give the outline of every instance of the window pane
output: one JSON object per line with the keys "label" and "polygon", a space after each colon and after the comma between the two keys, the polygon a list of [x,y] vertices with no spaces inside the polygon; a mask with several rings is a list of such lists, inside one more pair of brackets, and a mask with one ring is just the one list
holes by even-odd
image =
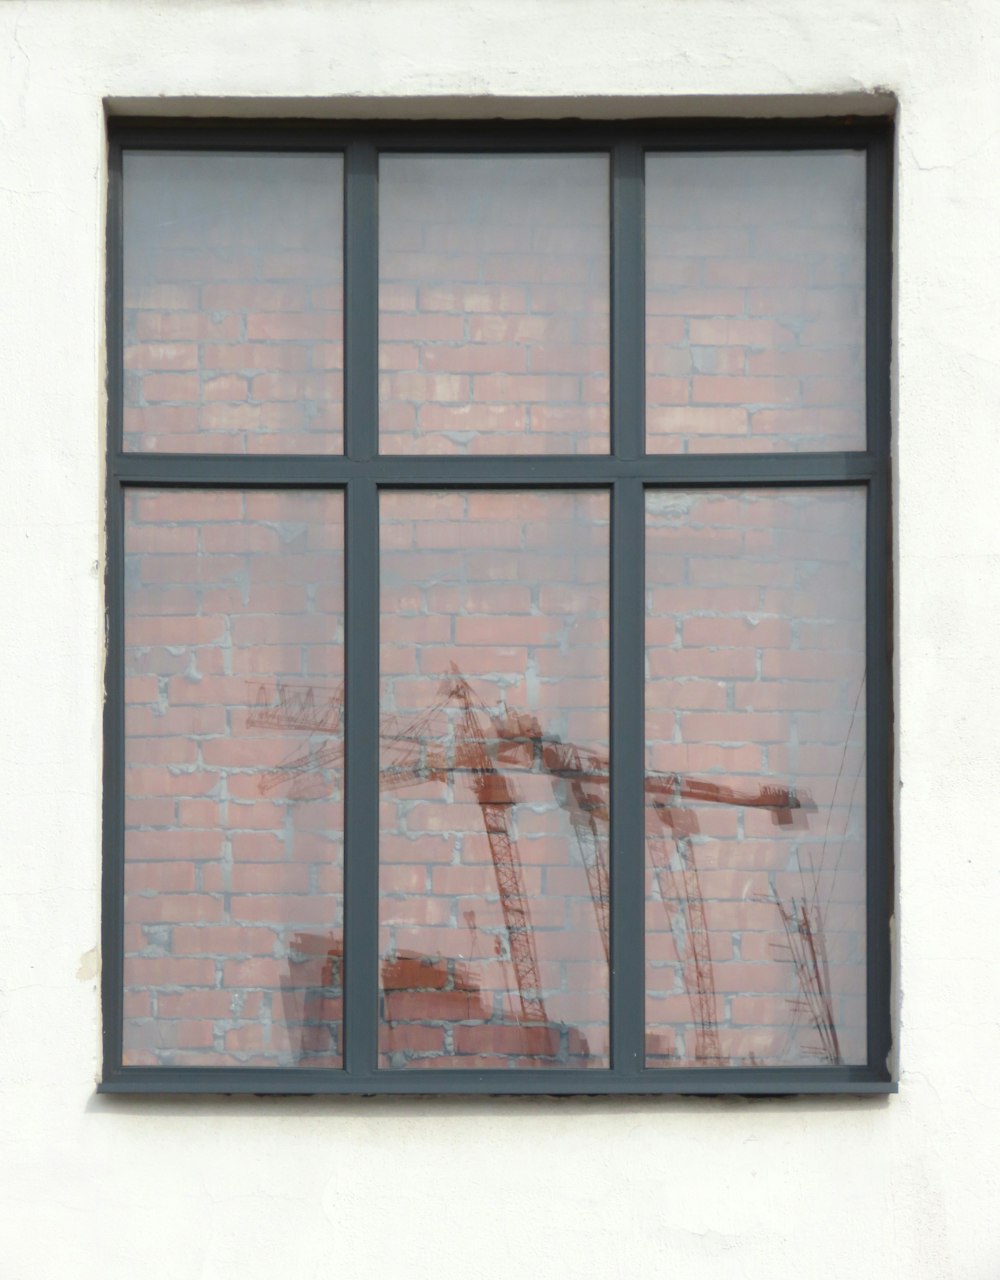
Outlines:
{"label": "window pane", "polygon": [[650,1066],[852,1065],[866,1061],[865,948],[865,496],[861,490],[654,492],[647,499],[647,813],[647,1061]]}
{"label": "window pane", "polygon": [[647,448],[651,453],[808,451],[865,448],[864,344],[865,340],[865,159],[863,153],[794,153],[651,155],[646,164],[647,326]]}
{"label": "window pane", "polygon": [[125,1065],[340,1066],[342,949],[342,749],[343,501],[339,493],[142,490],[128,494],[126,510],[125,983],[124,1059]]}
{"label": "window pane", "polygon": [[609,445],[609,169],[606,155],[390,155],[382,158],[380,169],[380,446],[382,453],[606,453]]}
{"label": "window pane", "polygon": [[387,1067],[577,1067],[608,1066],[608,651],[609,501],[606,492],[386,492],[381,505],[381,717],[380,920],[381,976],[380,1064]]}
{"label": "window pane", "polygon": [[143,451],[245,453],[342,452],[342,200],[342,159],[332,156],[129,153],[124,156],[124,274],[125,449]]}

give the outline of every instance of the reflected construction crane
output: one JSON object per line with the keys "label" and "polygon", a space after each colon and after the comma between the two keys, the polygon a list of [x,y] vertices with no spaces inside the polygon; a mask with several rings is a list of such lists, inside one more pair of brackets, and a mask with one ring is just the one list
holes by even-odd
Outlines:
{"label": "reflected construction crane", "polygon": [[461,710],[456,742],[455,767],[468,772],[473,791],[480,806],[493,862],[522,1014],[525,1021],[548,1022],[544,1005],[541,981],[519,855],[511,828],[512,809],[517,799],[510,781],[496,766],[487,749],[481,714],[490,719],[488,710],[477,697],[468,681],[453,668],[452,676],[445,684],[443,692],[446,701],[455,703]]}
{"label": "reflected construction crane", "polygon": [[[765,786],[754,792],[741,792],[706,780],[686,778],[676,774],[649,774],[646,781],[647,804],[672,838],[678,867],[672,867],[668,840],[658,833],[647,832],[647,844],[660,896],[665,906],[671,899],[682,908],[668,913],[679,956],[683,957],[685,985],[696,1025],[694,1058],[718,1064],[724,1061],[718,1027],[709,930],[693,839],[698,830],[697,812],[681,803],[686,801],[768,809],[774,821],[786,826],[791,820],[791,810],[803,806],[792,788]],[[679,874],[682,890],[676,889]]]}
{"label": "reflected construction crane", "polygon": [[[441,686],[440,696],[431,707],[408,723],[389,716],[380,725],[383,754],[395,754],[395,760],[379,770],[380,791],[435,781],[446,781],[458,774],[466,775],[481,810],[495,873],[522,1018],[526,1022],[548,1022],[522,870],[512,830],[512,809],[518,800],[512,783],[496,766],[487,745],[487,725],[492,724],[489,711],[455,667]],[[265,690],[258,693],[256,709],[248,715],[248,727],[324,731],[315,712],[315,703],[300,692],[280,691],[277,703],[267,701]],[[317,771],[330,769],[343,761],[344,743],[342,734],[334,741],[296,754],[261,777],[258,787],[262,794],[291,779],[295,787]],[[459,713],[451,759],[431,735],[441,718],[453,706]],[[341,729],[341,718],[324,718],[330,732]]]}
{"label": "reflected construction crane", "polygon": [[[767,809],[782,826],[791,821],[791,811],[804,805],[792,788],[766,785],[755,791],[742,791],[708,780],[650,771],[644,781],[647,803],[671,838],[677,855],[683,891],[679,891],[666,838],[647,832],[647,843],[661,899],[667,909],[679,956],[684,957],[684,979],[697,1029],[694,1056],[700,1060],[722,1061],[709,932],[692,836],[698,831],[697,814],[683,802],[708,803]],[[606,960],[610,960],[609,929],[610,895],[606,852],[609,818],[610,758],[544,733],[536,716],[512,711],[493,719],[501,743],[499,758],[550,775],[557,782],[556,797],[567,811],[586,872]]]}
{"label": "reflected construction crane", "polygon": [[[610,758],[544,732],[536,716],[515,711],[491,712],[454,664],[434,704],[411,721],[385,716],[380,727],[383,755],[395,753],[395,760],[379,770],[380,789],[388,790],[466,775],[481,810],[495,872],[522,1017],[524,1022],[547,1022],[543,991],[519,855],[512,831],[512,811],[519,798],[509,777],[499,768],[549,776],[557,802],[566,811],[585,872],[605,958],[610,962],[610,891],[608,861]],[[709,931],[692,837],[699,828],[691,802],[768,809],[777,824],[792,822],[792,811],[809,803],[790,787],[766,786],[745,792],[709,780],[650,771],[644,781],[647,804],[660,822],[663,834],[647,833],[647,843],[660,897],[666,907],[684,965],[684,979],[697,1029],[694,1057],[707,1061],[722,1062]],[[342,685],[321,708],[305,694],[281,692],[278,703],[267,704],[262,692],[247,725],[321,732],[342,732],[342,714],[333,713]],[[262,793],[291,778],[297,786],[306,775],[338,765],[344,754],[343,732],[336,741],[297,755],[262,776],[259,786]],[[450,759],[439,737],[440,717],[458,711]]]}
{"label": "reflected construction crane", "polygon": [[605,957],[610,962],[610,884],[606,849],[609,829],[609,793],[610,779],[608,759],[543,731],[537,718],[530,713],[506,712],[490,717],[496,734],[498,760],[512,767],[550,776],[556,800],[567,813],[587,879]]}

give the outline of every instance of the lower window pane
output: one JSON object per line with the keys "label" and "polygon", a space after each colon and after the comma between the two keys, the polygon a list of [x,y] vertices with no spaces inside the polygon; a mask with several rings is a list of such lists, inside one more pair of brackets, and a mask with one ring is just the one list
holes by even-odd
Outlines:
{"label": "lower window pane", "polygon": [[380,946],[381,950],[380,1065],[387,1068],[600,1067],[608,1066],[608,632],[609,502],[607,492],[536,491],[384,492],[381,503]]}
{"label": "lower window pane", "polygon": [[343,505],[340,493],[145,490],[127,494],[125,528],[125,979],[123,1049],[124,1065],[211,1066],[341,1066],[342,974],[342,747]]}
{"label": "lower window pane", "polygon": [[647,1062],[648,1066],[856,1065],[866,1060],[865,943],[865,496],[859,489],[652,492],[647,499],[646,851]]}

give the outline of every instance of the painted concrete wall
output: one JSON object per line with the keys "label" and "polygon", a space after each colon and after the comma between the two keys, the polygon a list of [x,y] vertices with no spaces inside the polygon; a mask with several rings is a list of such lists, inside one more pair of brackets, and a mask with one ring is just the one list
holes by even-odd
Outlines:
{"label": "painted concrete wall", "polygon": [[[997,519],[1000,263],[1000,11],[992,0],[534,0],[387,0],[35,3],[0,5],[0,554],[3,822],[0,911],[0,1271],[11,1278],[174,1277],[480,1276],[887,1277],[984,1280],[1000,1274],[997,1153],[1000,1136],[997,908],[1000,871],[996,832],[1000,523]],[[95,1096],[99,1059],[98,969],[102,603],[102,262],[105,110],[326,115],[809,114],[821,110],[884,112],[898,98],[897,433],[900,1095],[877,1101],[520,1101],[128,1100]]]}

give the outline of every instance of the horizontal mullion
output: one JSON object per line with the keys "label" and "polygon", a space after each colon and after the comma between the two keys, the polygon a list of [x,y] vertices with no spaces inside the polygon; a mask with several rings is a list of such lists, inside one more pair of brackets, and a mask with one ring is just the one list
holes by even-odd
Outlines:
{"label": "horizontal mullion", "polygon": [[341,455],[226,456],[222,455],[121,453],[111,458],[111,476],[130,485],[202,487],[323,487],[343,485],[356,477],[387,487],[530,486],[602,486],[619,479],[637,479],[648,485],[661,487],[862,483],[883,475],[888,463],[871,453],[663,455],[629,459],[606,455],[449,457],[379,456],[368,459],[351,459]]}
{"label": "horizontal mullion", "polygon": [[358,129],[335,123],[313,120],[287,121],[264,121],[176,120],[152,118],[123,121],[112,119],[109,123],[109,135],[116,144],[126,149],[167,150],[181,149],[185,151],[214,150],[259,152],[266,151],[290,151],[341,152],[360,135]]}
{"label": "horizontal mullion", "polygon": [[770,151],[862,148],[891,129],[891,121],[876,117],[845,122],[841,119],[772,121],[664,120],[561,122],[543,119],[507,121],[415,121],[397,120],[344,122],[306,119],[236,121],[148,118],[109,121],[111,137],[125,147],[252,150],[283,149],[322,150],[344,149],[351,141],[364,140],[383,150],[459,150],[483,153],[517,150],[576,152],[608,147],[623,138],[655,150],[725,149]]}
{"label": "horizontal mullion", "polygon": [[221,1094],[506,1095],[710,1095],[883,1094],[896,1092],[898,1087],[886,1073],[861,1067],[834,1068],[648,1069],[627,1077],[605,1070],[509,1070],[445,1072],[438,1070],[381,1071],[359,1077],[342,1070],[174,1068],[125,1068],[106,1077],[97,1088],[102,1093],[141,1094],[216,1093]]}

